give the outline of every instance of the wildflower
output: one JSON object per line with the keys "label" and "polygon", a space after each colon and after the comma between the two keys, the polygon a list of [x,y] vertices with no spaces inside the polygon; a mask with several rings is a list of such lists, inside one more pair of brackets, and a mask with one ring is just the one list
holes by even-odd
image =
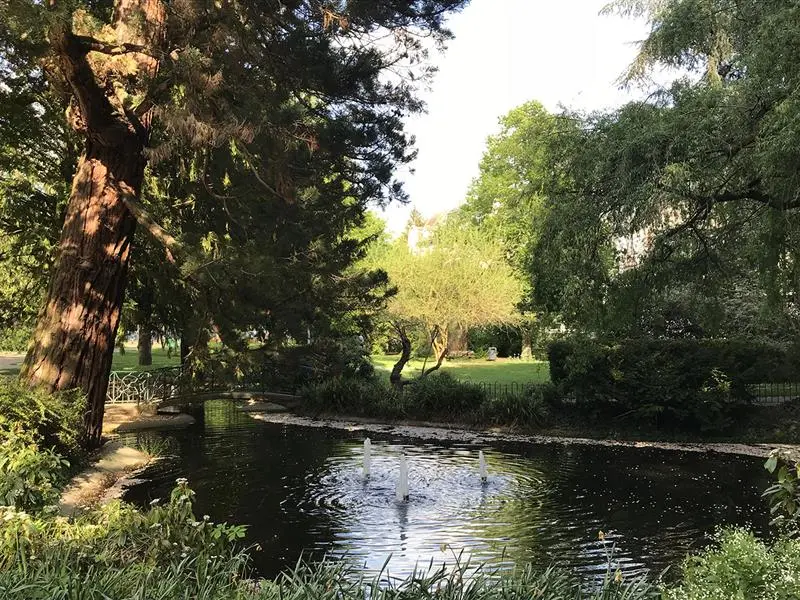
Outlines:
{"label": "wildflower", "polygon": [[150,506],[154,506],[158,504],[159,503],[161,499],[159,498],[155,498],[149,502]]}
{"label": "wildflower", "polygon": [[183,477],[176,479],[176,484],[178,484],[180,486],[184,486],[188,484],[188,479]]}
{"label": "wildflower", "polygon": [[598,539],[601,541],[605,541],[605,535],[603,531],[601,529],[598,534]]}
{"label": "wildflower", "polygon": [[208,515],[203,515],[203,520],[207,522],[208,521],[210,520],[210,516]]}
{"label": "wildflower", "polygon": [[617,584],[621,584],[623,580],[623,576],[620,569],[618,568],[615,573],[614,582]]}

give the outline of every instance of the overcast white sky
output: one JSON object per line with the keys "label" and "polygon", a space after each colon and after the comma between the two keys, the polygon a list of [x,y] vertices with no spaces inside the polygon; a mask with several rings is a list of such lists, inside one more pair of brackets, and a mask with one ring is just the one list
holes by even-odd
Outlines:
{"label": "overcast white sky", "polygon": [[616,81],[633,59],[637,42],[645,37],[646,27],[642,21],[598,14],[608,0],[473,0],[465,10],[450,19],[450,28],[456,36],[445,54],[433,56],[440,70],[429,91],[423,94],[429,112],[409,118],[408,131],[417,137],[418,158],[412,166],[414,173],[400,173],[411,199],[408,206],[393,205],[382,215],[388,222],[389,229],[396,232],[402,229],[413,205],[427,216],[451,210],[462,202],[469,184],[476,175],[487,137],[497,131],[499,117],[526,101],[536,99],[554,112],[560,105],[590,110],[614,107],[641,93],[620,89]]}

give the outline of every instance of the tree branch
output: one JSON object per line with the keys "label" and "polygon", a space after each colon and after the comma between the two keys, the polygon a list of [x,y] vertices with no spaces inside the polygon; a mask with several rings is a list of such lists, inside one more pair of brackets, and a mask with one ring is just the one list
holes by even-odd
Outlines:
{"label": "tree branch", "polygon": [[171,264],[176,264],[175,254],[185,254],[182,244],[154,219],[129,190],[122,190],[121,197],[125,205],[135,218],[138,224],[145,228],[151,236],[165,247],[167,259]]}
{"label": "tree branch", "polygon": [[144,54],[153,58],[158,59],[159,57],[154,54],[152,50],[139,44],[125,43],[114,44],[101,41],[89,36],[76,35],[74,37],[82,50],[87,53],[91,51],[97,52],[108,55],[120,55],[132,53]]}

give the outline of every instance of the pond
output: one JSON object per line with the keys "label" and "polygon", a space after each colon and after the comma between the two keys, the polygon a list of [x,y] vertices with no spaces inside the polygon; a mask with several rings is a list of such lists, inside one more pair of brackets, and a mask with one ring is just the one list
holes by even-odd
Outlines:
{"label": "pond", "polygon": [[[391,575],[406,575],[417,566],[451,564],[459,553],[503,567],[525,562],[567,565],[590,577],[605,573],[609,553],[625,574],[652,573],[677,564],[688,552],[702,549],[717,526],[746,525],[761,533],[767,530],[768,515],[761,493],[768,483],[762,459],[743,456],[681,452],[652,449],[506,443],[483,446],[384,437],[372,434],[372,470],[368,480],[362,475],[363,432],[279,425],[254,420],[226,401],[210,401],[195,415],[198,423],[186,431],[158,434],[170,439],[173,455],[149,467],[142,475],[144,481],[128,489],[125,499],[144,507],[154,498],[167,498],[177,477],[186,477],[197,494],[196,512],[215,521],[249,525],[247,541],[262,548],[252,556],[258,574],[268,577],[296,563],[301,555],[314,559],[325,555],[342,558],[370,571],[379,571],[388,557]],[[400,453],[408,456],[410,499],[406,504],[394,499]],[[482,484],[478,469],[478,450],[485,452],[489,478]]]}

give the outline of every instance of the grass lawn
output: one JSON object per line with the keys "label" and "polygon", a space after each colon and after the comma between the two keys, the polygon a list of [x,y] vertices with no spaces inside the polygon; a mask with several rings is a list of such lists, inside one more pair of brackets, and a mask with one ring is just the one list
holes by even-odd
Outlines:
{"label": "grass lawn", "polygon": [[[481,358],[469,359],[446,360],[442,365],[442,369],[458,379],[477,383],[504,384],[546,383],[550,381],[549,374],[549,364],[545,361],[524,361],[517,359],[500,359],[491,362]],[[390,372],[398,357],[394,355],[374,355],[372,359],[377,372],[383,375],[388,379]],[[413,359],[404,368],[403,375],[407,378],[413,378],[419,376],[423,364],[423,360]],[[429,361],[427,366],[432,366],[433,362]]]}
{"label": "grass lawn", "polygon": [[120,354],[118,349],[115,350],[112,366],[112,371],[131,371],[148,370],[174,366],[179,366],[180,363],[179,352],[174,352],[171,358],[168,358],[166,350],[161,348],[160,344],[154,344],[152,350],[152,365],[144,367],[138,365],[138,352],[136,347],[126,347],[124,355]]}

